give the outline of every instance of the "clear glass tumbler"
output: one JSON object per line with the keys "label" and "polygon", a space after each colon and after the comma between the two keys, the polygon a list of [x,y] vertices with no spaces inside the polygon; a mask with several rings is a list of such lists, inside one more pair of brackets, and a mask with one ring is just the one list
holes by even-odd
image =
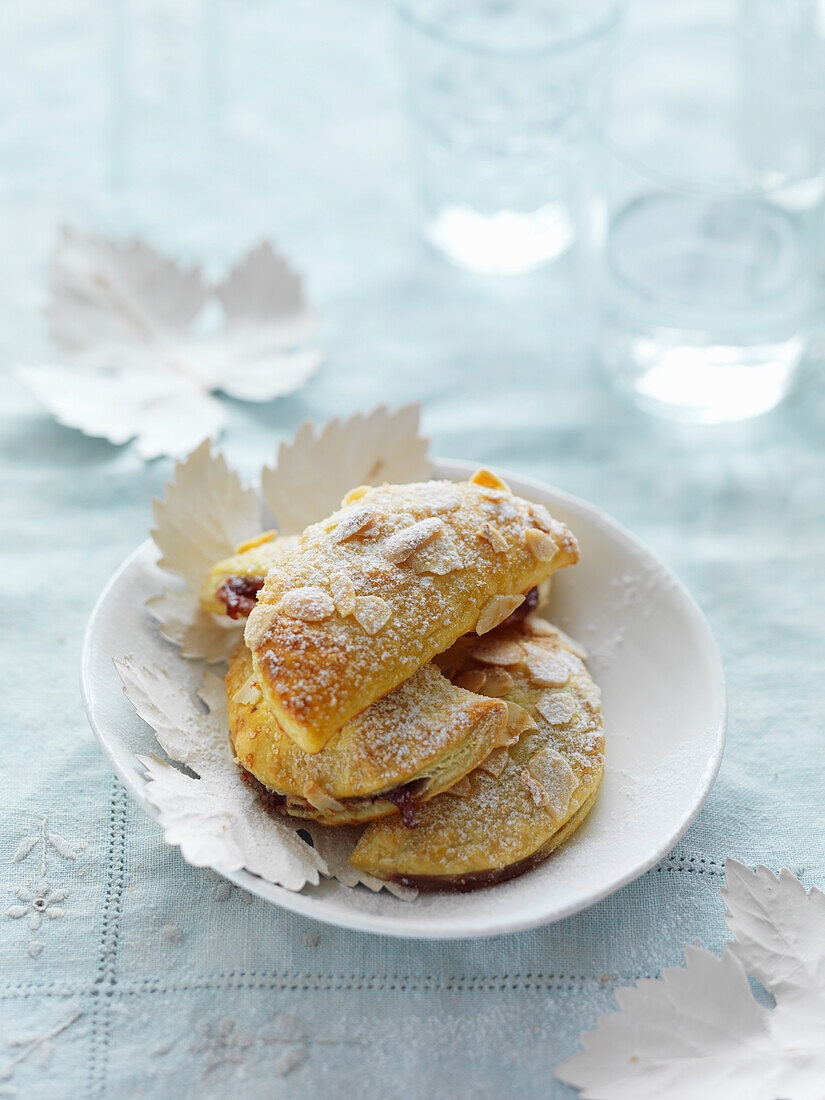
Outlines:
{"label": "clear glass tumbler", "polygon": [[623,5],[622,0],[398,0],[399,37],[413,150],[427,238],[457,264],[480,272],[501,273],[529,270],[567,251],[575,236],[575,207],[588,115],[604,84],[606,65]]}
{"label": "clear glass tumbler", "polygon": [[[815,286],[822,193],[821,121],[792,110],[785,97],[781,111],[766,108],[783,92],[759,81],[758,53],[740,23],[691,29],[626,45],[617,69],[602,127],[591,224],[601,319],[600,350],[606,369],[647,408],[678,419],[708,422],[742,419],[771,409],[788,390],[805,349]],[[794,158],[781,132],[793,117]]]}

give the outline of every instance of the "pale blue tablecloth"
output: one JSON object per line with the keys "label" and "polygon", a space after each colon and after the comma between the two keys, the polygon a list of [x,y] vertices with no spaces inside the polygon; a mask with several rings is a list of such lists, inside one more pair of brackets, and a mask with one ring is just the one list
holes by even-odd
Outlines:
{"label": "pale blue tablecloth", "polygon": [[[34,1097],[217,1096],[250,1087],[259,1096],[569,1097],[551,1073],[613,1001],[611,989],[680,962],[683,945],[697,940],[717,950],[726,936],[719,893],[725,856],[790,868],[808,884],[825,885],[822,722],[825,573],[825,404],[821,375],[812,366],[785,407],[755,423],[720,429],[676,429],[632,411],[603,386],[588,350],[587,323],[565,268],[500,283],[460,274],[426,252],[416,235],[386,9],[376,0],[247,0],[138,4],[53,1],[5,10],[0,48],[0,348],[4,375],[0,453],[4,577],[2,799],[0,830],[0,1093]],[[53,356],[42,316],[50,251],[60,221],[118,234],[139,233],[178,255],[220,267],[260,236],[270,233],[307,273],[310,295],[323,313],[328,362],[304,392],[275,404],[254,406],[230,402],[229,457],[250,473],[307,414],[318,420],[388,402],[421,401],[436,453],[497,463],[550,481],[598,504],[639,535],[679,573],[702,603],[720,643],[731,689],[729,744],[718,783],[698,820],[670,858],[619,894],[553,927],[489,942],[404,942],[336,930],[267,906],[184,862],[113,778],[88,729],[78,693],[79,647],[84,624],[103,582],[148,530],[151,503],[171,468],[55,425],[11,377],[10,364]],[[5,913],[29,905],[45,877],[51,912],[40,923]]]}

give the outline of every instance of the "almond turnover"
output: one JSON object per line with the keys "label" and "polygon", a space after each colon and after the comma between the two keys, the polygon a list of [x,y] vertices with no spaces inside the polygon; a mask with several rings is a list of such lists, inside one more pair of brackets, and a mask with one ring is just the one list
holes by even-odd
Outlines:
{"label": "almond turnover", "polygon": [[346,497],[341,511],[305,530],[294,550],[271,566],[244,633],[262,693],[282,729],[306,752],[318,752],[349,721],[469,632],[487,633],[517,609],[526,593],[554,571],[577,561],[578,549],[573,535],[542,508],[517,497],[494,475],[481,470],[468,483],[439,481],[358,489]]}

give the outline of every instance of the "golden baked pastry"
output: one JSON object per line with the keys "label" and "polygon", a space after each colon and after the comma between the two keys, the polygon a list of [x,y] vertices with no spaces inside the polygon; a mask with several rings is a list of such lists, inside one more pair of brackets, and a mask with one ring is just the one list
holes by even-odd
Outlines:
{"label": "golden baked pastry", "polygon": [[272,564],[282,558],[298,544],[298,536],[278,536],[277,531],[271,530],[238,546],[232,556],[216,563],[203,585],[199,597],[201,605],[206,611],[229,616],[234,619],[246,617],[255,605],[259,591]]}
{"label": "golden baked pastry", "polygon": [[487,471],[479,471],[468,483],[441,481],[356,489],[345,497],[341,510],[304,532],[296,549],[272,565],[244,630],[261,690],[283,730],[307,752],[319,752],[345,723],[405,680],[470,630],[483,635],[497,626],[523,603],[526,593],[554,571],[577,560],[579,550],[572,534],[543,508],[514,496],[503,482]]}
{"label": "golden baked pastry", "polygon": [[472,694],[448,682],[432,663],[419,670],[409,679],[348,723],[319,753],[306,754],[283,732],[261,695],[249,651],[241,646],[232,659],[226,681],[230,732],[238,763],[264,788],[266,804],[292,815],[334,825],[367,821],[400,811],[406,825],[413,825],[416,806],[452,785],[480,763],[497,746],[510,740],[508,707],[504,702]]}
{"label": "golden baked pastry", "polygon": [[349,860],[353,865],[380,878],[430,890],[473,890],[515,877],[543,860],[580,825],[593,805],[604,770],[604,744],[599,694],[573,642],[542,620],[528,619],[523,627],[497,631],[465,650],[465,662],[454,681],[470,690],[506,699],[516,718],[521,712],[524,729],[512,747],[495,750],[465,781],[421,807],[417,829],[405,831],[394,818],[368,825]]}
{"label": "golden baked pastry", "polygon": [[[245,618],[257,602],[258,595],[270,566],[298,545],[299,536],[279,536],[274,529],[238,546],[232,556],[216,563],[203,585],[199,597],[203,610],[236,618]],[[511,619],[520,619],[545,605],[551,590],[552,577],[547,577],[526,594],[525,602],[512,613]]]}

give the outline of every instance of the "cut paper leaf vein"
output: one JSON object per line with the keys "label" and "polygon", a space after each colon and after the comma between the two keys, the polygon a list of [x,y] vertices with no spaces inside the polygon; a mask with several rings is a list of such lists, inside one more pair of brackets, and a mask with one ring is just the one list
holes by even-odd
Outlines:
{"label": "cut paper leaf vein", "polygon": [[[330,829],[302,819],[272,818],[242,779],[231,753],[222,679],[207,671],[200,692],[203,708],[185,684],[181,663],[174,657],[167,668],[145,667],[128,658],[116,663],[128,696],[143,719],[156,731],[157,741],[169,758],[197,773],[190,775],[157,756],[140,756],[147,778],[147,799],[155,806],[169,842],[180,846],[186,860],[229,872],[244,867],[270,881],[296,890],[325,874],[350,887],[361,884],[373,891],[384,889],[406,901],[416,892],[357,871],[347,861],[360,833],[358,827]],[[255,490],[244,486],[236,473],[206,440],[186,459],[178,463],[162,500],[155,502],[153,535],[161,568],[176,578],[177,584],[147,602],[162,634],[180,648],[180,656],[217,662],[229,657],[241,640],[242,624],[201,610],[198,594],[213,565],[263,530],[262,504]],[[410,406],[393,411],[382,406],[367,414],[334,421],[320,430],[307,423],[279,447],[277,468],[266,470],[265,498],[286,533],[299,530],[336,508],[344,494],[359,483],[413,480],[429,476],[428,441],[419,435],[419,407]],[[297,830],[309,832],[315,847],[305,844]]]}
{"label": "cut paper leaf vein", "polygon": [[[197,601],[201,587],[214,563],[232,554],[237,545],[263,531],[262,507],[255,489],[244,488],[238,475],[206,440],[189,457],[178,463],[162,500],[155,502],[152,537],[160,553],[159,566],[180,578],[180,584],[147,601],[164,637],[180,647],[182,656],[215,662],[227,659],[239,642],[243,627],[227,617],[204,612]],[[292,439],[279,444],[276,467],[263,469],[263,495],[283,534],[295,533],[336,509],[347,491],[360,484],[386,480],[409,481],[428,477],[432,468],[427,456],[429,441],[419,434],[419,406],[412,405],[393,410],[381,406],[368,413],[332,421],[320,430],[308,421],[301,425]]]}
{"label": "cut paper leaf vein", "polygon": [[428,456],[429,440],[419,433],[420,406],[412,404],[393,411],[381,405],[368,414],[359,414],[345,420],[333,419],[320,429],[308,420],[301,424],[293,438],[279,445],[275,467],[263,467],[262,490],[264,501],[273,514],[282,534],[295,534],[338,509],[345,494],[361,484],[379,485],[385,482],[408,482],[427,479],[433,470]]}
{"label": "cut paper leaf vein", "polygon": [[170,588],[148,601],[149,610],[159,622],[162,635],[179,646],[185,658],[202,658],[210,662],[227,659],[238,645],[243,626],[226,617],[219,617],[201,610],[198,597],[202,585],[213,564],[232,553],[237,544],[258,534],[261,529],[261,509],[255,490],[243,487],[237,473],[229,467],[222,455],[214,453],[209,441],[205,441],[188,458],[177,464],[173,477],[166,485],[164,498],[154,502],[153,539],[160,553],[159,566],[181,578],[182,588]]}
{"label": "cut paper leaf vein", "polygon": [[[814,888],[809,893],[787,869],[778,878],[762,865],[754,873],[731,858],[726,863],[726,887],[722,893],[729,910],[728,923],[736,938],[719,957],[698,947],[685,948],[686,967],[665,969],[660,979],[639,981],[635,987],[616,990],[619,1012],[601,1017],[595,1030],[581,1037],[582,1050],[556,1069],[557,1078],[581,1089],[582,1100],[706,1100],[711,1095],[733,1100],[823,1100],[825,1076],[825,894]],[[760,981],[775,1000],[775,1008],[766,1010],[753,998],[748,974]]]}
{"label": "cut paper leaf vein", "polygon": [[[351,830],[341,830],[341,837],[332,837],[311,823],[279,817],[266,811],[251,786],[244,783],[231,751],[223,680],[207,670],[198,699],[183,691],[175,677],[157,665],[143,666],[128,656],[114,661],[127,696],[141,718],[153,728],[159,745],[171,760],[188,767],[192,776],[156,756],[138,756],[147,776],[146,797],[157,809],[168,843],[178,846],[187,862],[231,873],[244,868],[266,880],[295,891],[307,884],[317,884],[321,875],[338,878],[351,887],[360,882],[375,891],[384,887],[404,899],[415,894],[357,872],[347,861],[358,837]],[[313,837],[314,847],[306,843],[297,833],[305,827]]]}
{"label": "cut paper leaf vein", "polygon": [[60,423],[120,445],[133,438],[143,458],[186,454],[205,438],[219,433],[225,423],[225,407],[211,393],[218,390],[246,401],[267,401],[305,385],[322,360],[322,352],[309,344],[318,322],[305,303],[300,278],[266,241],[258,245],[217,285],[208,284],[199,268],[181,266],[142,242],[120,243],[64,229],[55,253],[51,281],[52,298],[48,313],[52,338],[67,356],[67,362],[20,366],[17,372]]}

